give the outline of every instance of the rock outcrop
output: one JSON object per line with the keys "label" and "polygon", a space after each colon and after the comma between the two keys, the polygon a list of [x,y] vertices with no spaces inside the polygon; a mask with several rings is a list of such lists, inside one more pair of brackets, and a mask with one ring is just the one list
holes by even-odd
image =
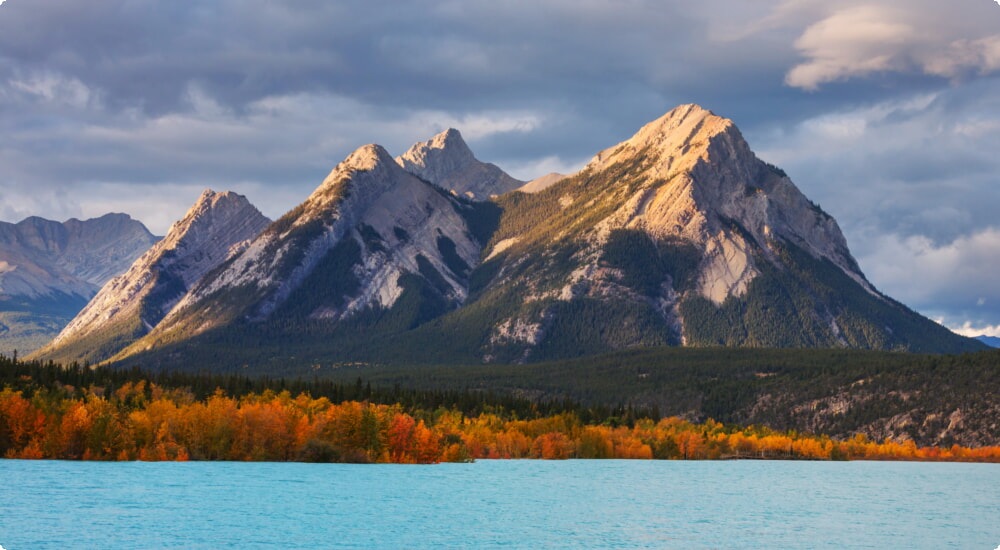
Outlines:
{"label": "rock outcrop", "polygon": [[126,272],[109,281],[87,305],[60,333],[52,342],[35,354],[39,358],[64,361],[81,360],[96,362],[109,358],[132,341],[152,330],[180,300],[191,286],[258,235],[271,222],[244,197],[235,193],[206,190],[181,220],[174,223],[166,236],[136,260]]}
{"label": "rock outcrop", "polygon": [[423,179],[459,195],[478,200],[485,200],[521,187],[525,182],[515,179],[493,164],[480,162],[466,144],[458,130],[448,129],[427,141],[415,144],[396,160],[405,170]]}

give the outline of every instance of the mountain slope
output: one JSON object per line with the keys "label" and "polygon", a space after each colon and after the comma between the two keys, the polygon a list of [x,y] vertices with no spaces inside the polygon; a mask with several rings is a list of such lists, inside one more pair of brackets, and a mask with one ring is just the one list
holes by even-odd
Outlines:
{"label": "mountain slope", "polygon": [[0,222],[0,352],[10,353],[14,350],[24,353],[34,350],[56,334],[87,302],[108,279],[125,270],[132,261],[157,240],[141,223],[124,214],[108,214],[102,217],[83,221],[72,219],[61,223],[32,216],[16,224]]}
{"label": "mountain slope", "polygon": [[503,210],[498,227],[484,250],[484,262],[471,278],[470,299],[465,307],[420,329],[412,341],[442,339],[446,335],[462,335],[442,340],[450,351],[433,358],[444,361],[449,354],[490,362],[531,361],[586,355],[617,349],[668,344],[774,347],[840,347],[944,352],[980,349],[977,343],[955,335],[877,292],[860,272],[835,221],[802,195],[782,171],[757,159],[732,122],[693,105],[680,107],[646,126],[627,141],[601,152],[580,172],[531,195],[513,192],[494,201]]}
{"label": "mountain slope", "polygon": [[231,192],[217,193],[207,189],[182,219],[174,223],[167,235],[132,264],[128,271],[108,282],[52,342],[36,353],[35,357],[65,362],[80,360],[98,362],[112,356],[124,347],[152,330],[195,283],[262,231],[271,222],[242,196]]}
{"label": "mountain slope", "polygon": [[459,136],[449,131],[426,143],[441,143],[413,176],[377,145],[364,146],[342,162],[304,203],[270,226],[243,251],[200,280],[152,332],[119,353],[113,360],[171,369],[206,363],[220,370],[252,368],[276,374],[291,363],[319,367],[355,362],[412,363],[532,362],[583,356],[621,349],[663,345],[758,347],[815,347],[950,352],[979,350],[983,344],[954,334],[878,292],[861,273],[835,220],[807,199],[781,170],[758,159],[733,123],[695,105],[685,105],[644,126],[633,137],[598,154],[581,172],[479,202],[466,201],[434,185],[447,179]]}
{"label": "mountain slope", "polygon": [[521,187],[527,183],[515,179],[493,164],[483,163],[477,160],[457,129],[449,129],[424,142],[415,144],[396,160],[405,170],[440,187],[450,190],[459,195],[478,200],[485,200]]}
{"label": "mountain slope", "polygon": [[461,304],[465,300],[468,274],[476,263],[481,248],[460,212],[473,207],[406,172],[378,145],[359,148],[335,168],[307,200],[267,228],[242,251],[202,279],[150,334],[122,352],[119,357],[222,330],[238,337],[257,326],[298,341],[306,337],[294,332],[304,325],[335,327],[349,318],[366,317],[368,326],[385,325],[408,329]]}

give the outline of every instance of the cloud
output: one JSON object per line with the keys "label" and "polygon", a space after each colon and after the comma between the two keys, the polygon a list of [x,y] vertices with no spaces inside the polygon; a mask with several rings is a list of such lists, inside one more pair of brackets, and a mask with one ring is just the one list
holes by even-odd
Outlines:
{"label": "cloud", "polygon": [[871,253],[858,259],[862,264],[868,266],[867,277],[883,291],[890,287],[892,297],[932,317],[939,318],[948,326],[956,326],[963,323],[982,326],[990,320],[1000,318],[1000,287],[996,283],[996,273],[1000,272],[1000,228],[991,227],[938,246],[928,238],[919,236],[882,235],[876,238]]}
{"label": "cloud", "polygon": [[[488,110],[459,113],[427,109],[384,109],[352,98],[323,93],[302,93],[264,97],[238,109],[226,104],[196,84],[188,85],[178,111],[147,117],[133,111],[116,112],[98,101],[73,99],[88,96],[77,92],[77,81],[48,74],[43,77],[9,82],[3,89],[29,111],[43,104],[50,114],[54,108],[67,114],[52,122],[21,120],[22,127],[7,133],[0,150],[4,178],[0,178],[0,196],[6,197],[0,216],[13,222],[33,213],[60,219],[70,216],[98,216],[112,209],[128,212],[146,222],[152,231],[162,233],[190,206],[204,188],[228,189],[245,194],[270,217],[277,217],[303,200],[335,164],[357,147],[377,141],[395,154],[449,127],[457,127],[471,144],[509,134],[527,134],[546,122],[543,115],[526,110]],[[165,199],[149,202],[149,194],[162,195]]]}
{"label": "cloud", "polygon": [[[229,0],[177,2],[146,0],[34,0],[4,3],[0,25],[0,217],[13,221],[31,213],[57,219],[100,215],[110,209],[129,211],[161,234],[206,187],[242,192],[274,218],[301,201],[341,159],[359,146],[376,141],[396,154],[450,126],[461,130],[478,157],[526,180],[551,171],[572,172],[599,150],[620,141],[678,104],[695,102],[735,121],[762,157],[783,167],[806,194],[838,219],[865,271],[881,274],[880,239],[892,235],[899,254],[915,254],[913,237],[938,250],[993,228],[999,196],[1000,80],[997,64],[1000,11],[984,0],[775,0],[696,3],[653,0],[515,0],[496,2],[417,0],[410,2]],[[985,292],[986,304],[971,311],[993,325],[984,313],[999,302]],[[901,275],[874,281],[892,296]]]}
{"label": "cloud", "polygon": [[961,86],[946,86],[933,91],[902,94],[891,100],[828,111],[785,127],[746,133],[751,144],[761,157],[784,168],[804,193],[836,218],[864,272],[877,288],[928,316],[944,318],[949,326],[958,326],[970,319],[976,326],[1000,324],[1000,290],[993,274],[1000,271],[1000,248],[996,212],[1000,199],[1000,159],[992,152],[1000,149],[1000,79],[994,77]]}
{"label": "cloud", "polygon": [[807,196],[819,203],[841,223],[852,247],[865,254],[873,236],[883,234],[922,235],[939,245],[995,224],[995,210],[1000,201],[1000,188],[997,184],[1000,161],[992,152],[1000,148],[1000,79],[992,78],[959,88],[947,87],[931,92],[902,95],[888,101],[831,111],[767,132],[746,132],[753,148],[766,160],[782,166]]}
{"label": "cloud", "polygon": [[898,15],[891,10],[876,6],[858,6],[836,13],[809,27],[794,44],[810,61],[795,67],[787,74],[786,81],[789,85],[814,90],[822,83],[901,67],[902,62],[893,50],[912,41],[916,35],[915,29],[908,24],[896,22]]}
{"label": "cloud", "polygon": [[[949,327],[952,331],[964,336],[973,337],[981,336],[1000,337],[1000,325],[973,325],[971,321],[967,321],[959,326],[953,326]],[[999,4],[1000,0],[997,0]]]}
{"label": "cloud", "polygon": [[[955,80],[976,74],[985,75],[1000,71],[1000,34],[996,34],[997,13],[985,13],[982,19],[965,20],[950,16],[940,7],[924,2],[914,3],[892,0],[878,3],[839,2],[830,4],[829,12],[808,26],[794,42],[794,46],[806,60],[793,67],[786,75],[785,82],[791,86],[814,91],[823,84],[888,72],[926,74]],[[983,12],[981,4],[975,11]]]}
{"label": "cloud", "polygon": [[549,156],[527,162],[509,164],[502,167],[513,177],[527,181],[546,175],[553,173],[557,173],[567,175],[575,173],[584,167],[591,157],[581,158],[568,161],[556,156]]}

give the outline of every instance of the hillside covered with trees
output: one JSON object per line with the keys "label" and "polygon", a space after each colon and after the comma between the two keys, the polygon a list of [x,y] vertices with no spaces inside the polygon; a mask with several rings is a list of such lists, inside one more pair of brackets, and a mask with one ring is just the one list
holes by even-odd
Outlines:
{"label": "hillside covered with trees", "polygon": [[[358,379],[344,383],[329,379],[288,380],[174,373],[147,375],[138,369],[117,370],[25,362],[0,356],[0,457],[106,460],[234,460],[434,463],[482,458],[614,458],[711,459],[732,458],[835,459],[1000,460],[1000,449],[995,443],[963,446],[957,443],[929,445],[909,435],[876,437],[864,429],[834,434],[782,426],[780,419],[753,423],[663,414],[660,406],[598,400],[594,393],[586,404],[568,397],[590,384],[586,376],[559,398],[546,397],[544,389],[531,400],[525,394],[497,384],[493,389],[447,389],[456,383],[427,372],[424,387],[375,384]],[[721,396],[740,397],[738,378],[716,386],[700,378],[712,368],[705,364],[676,386],[677,396],[701,386],[703,407],[719,407],[720,418],[737,417],[742,409],[726,411]],[[785,380],[773,387],[821,386],[822,375],[808,382],[793,372],[752,377],[755,381]],[[917,372],[893,364],[891,354],[882,365],[867,367],[891,373],[900,381]],[[967,372],[977,364],[973,357],[953,358],[952,370]],[[762,401],[775,403],[772,413],[783,409],[794,419],[795,406],[785,409],[783,400],[770,392]],[[873,409],[892,409],[898,399],[887,398]],[[637,378],[645,381],[653,374],[647,365]],[[785,400],[809,399],[808,393],[787,395]],[[603,365],[593,363],[585,373],[599,371]],[[879,388],[889,377],[868,382]],[[766,406],[754,413],[766,417]]]}

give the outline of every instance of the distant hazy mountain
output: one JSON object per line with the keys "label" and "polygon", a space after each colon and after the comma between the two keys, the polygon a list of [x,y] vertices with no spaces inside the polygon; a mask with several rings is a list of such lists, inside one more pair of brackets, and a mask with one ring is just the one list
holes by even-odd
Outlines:
{"label": "distant hazy mountain", "polygon": [[112,360],[160,368],[281,370],[291,364],[321,367],[358,362],[520,362],[575,357],[626,348],[662,345],[767,347],[831,347],[948,352],[983,349],[982,343],[956,335],[878,292],[861,273],[835,220],[806,198],[780,169],[758,160],[733,123],[695,105],[685,105],[646,125],[632,138],[601,152],[578,174],[541,179],[526,192],[512,191],[486,201],[467,201],[462,194],[493,195],[497,187],[482,184],[480,164],[453,130],[415,147],[395,161],[378,145],[363,146],[338,165],[306,201],[266,228],[251,243],[193,284],[150,332],[121,350]]}
{"label": "distant hazy mountain", "polygon": [[182,219],[174,223],[167,235],[135,261],[127,271],[107,283],[89,303],[62,331],[54,340],[38,352],[38,356],[65,362],[76,360],[100,361],[108,358],[153,329],[197,281],[243,247],[271,222],[243,197],[231,192],[217,193],[207,189]]}
{"label": "distant hazy mountain", "polygon": [[61,223],[32,216],[16,224],[0,222],[0,352],[9,354],[16,350],[23,353],[32,351],[53,337],[87,302],[106,281],[121,272],[157,240],[141,223],[124,214],[108,214],[99,218],[83,221],[72,219]]}
{"label": "distant hazy mountain", "polygon": [[424,142],[415,144],[396,160],[404,169],[417,176],[438,186],[469,198],[482,200],[511,191],[525,185],[525,182],[515,179],[495,165],[478,161],[463,139],[458,130],[449,129]]}
{"label": "distant hazy mountain", "polygon": [[991,336],[982,335],[974,338],[980,341],[989,346],[995,348],[1000,348],[1000,338]]}

